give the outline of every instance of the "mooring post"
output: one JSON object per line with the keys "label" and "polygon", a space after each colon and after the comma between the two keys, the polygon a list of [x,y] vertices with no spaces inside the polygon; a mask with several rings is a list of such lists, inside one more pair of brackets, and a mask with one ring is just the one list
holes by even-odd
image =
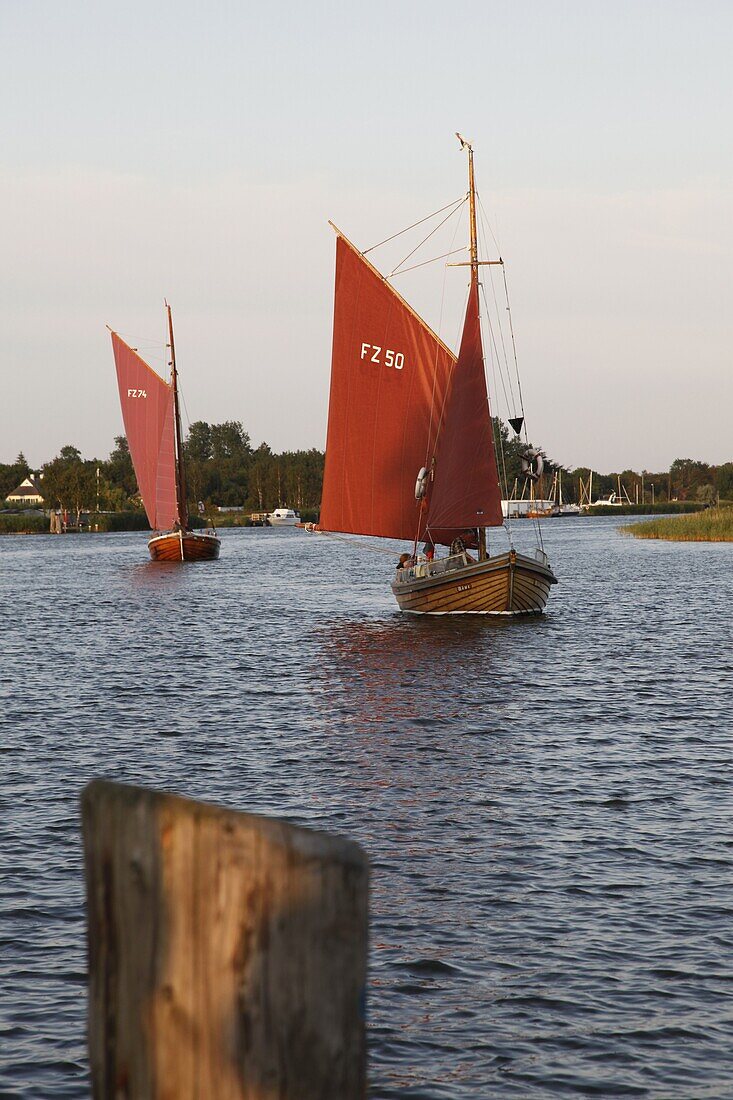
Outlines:
{"label": "mooring post", "polygon": [[354,842],[268,818],[241,813],[163,793],[97,780],[83,790],[82,807],[88,918],[89,980],[89,1047],[94,1100],[361,1100],[365,1094],[366,1068],[364,1006],[367,952],[368,867],[365,854]]}

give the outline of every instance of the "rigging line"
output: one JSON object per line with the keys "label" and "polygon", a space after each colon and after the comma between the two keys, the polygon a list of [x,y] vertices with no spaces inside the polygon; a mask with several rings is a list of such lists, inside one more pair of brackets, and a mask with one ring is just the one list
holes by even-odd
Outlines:
{"label": "rigging line", "polygon": [[[506,462],[503,441],[503,437],[501,433],[501,421],[498,415],[491,417],[492,435],[495,453],[501,459],[501,472],[497,471],[500,477],[500,490],[502,487],[502,476],[503,478],[503,494],[506,500],[509,498],[508,487],[508,480],[506,470]],[[493,378],[493,391],[498,397],[496,381],[496,368],[494,356],[490,356],[491,371]],[[491,331],[490,319],[487,312],[487,322]]]}
{"label": "rigging line", "polygon": [[388,549],[363,541],[359,539],[349,538],[334,532],[319,530],[313,528],[312,532],[352,545],[359,548],[388,555],[393,558],[395,553],[393,549]]}
{"label": "rigging line", "polygon": [[[504,397],[507,415],[512,413],[515,405],[513,392],[511,386],[511,378],[508,371],[508,366],[505,374],[496,339],[495,328],[489,308],[484,285],[482,281],[481,288],[487,322],[494,351],[494,360]],[[507,381],[509,385],[509,392],[507,395]],[[497,386],[497,400],[499,395]]]}
{"label": "rigging line", "polygon": [[507,409],[511,407],[511,403],[507,394],[506,386],[503,373],[501,369],[501,362],[498,349],[495,338],[494,329],[488,307],[483,282],[479,284],[484,302],[487,322],[491,339],[491,343],[494,350],[495,358],[498,369],[498,373]]}
{"label": "rigging line", "polygon": [[456,212],[460,210],[462,206],[468,199],[464,199],[460,205],[454,206],[446,217],[434,227],[428,235],[414,248],[404,258],[393,270],[386,278],[390,278],[397,274],[402,266],[438,231]]}
{"label": "rigging line", "polygon": [[[490,271],[492,295],[502,348],[503,356],[503,367],[500,362],[500,369],[505,369],[512,401],[512,412],[516,411],[516,400],[512,383],[503,325],[501,321],[501,312],[499,308],[495,284],[493,278],[494,271]],[[490,224],[486,218],[482,203],[480,204],[482,216],[479,223],[481,233],[485,243],[487,227],[496,244]]]}
{"label": "rigging line", "polygon": [[[508,489],[508,482],[506,468],[506,461],[502,435],[501,434],[500,425],[497,421],[492,421],[492,425],[495,435],[495,449],[500,455],[502,467],[504,498],[507,502],[507,515],[503,525],[507,531],[508,536],[511,546],[513,546],[513,537],[510,514],[511,510],[509,505],[510,495]],[[496,438],[498,435],[498,442]]]}
{"label": "rigging line", "polygon": [[[512,315],[508,292],[508,287],[505,268],[503,268],[503,274],[505,293],[507,304],[507,312],[508,314],[516,377],[520,403],[520,410],[524,418],[524,409],[520,375],[519,376],[518,362],[514,332],[513,327]],[[526,424],[525,426],[525,436],[526,434]]]}
{"label": "rigging line", "polygon": [[[524,422],[523,426],[524,430],[525,442],[529,445],[528,433],[524,408],[520,374],[519,375],[518,361],[511,309],[509,300],[506,270],[506,265],[502,264],[502,275],[504,284],[506,303],[506,308],[508,315],[511,341],[520,410]],[[482,217],[482,226],[487,228],[501,255],[501,249],[479,195],[479,204]],[[499,308],[496,299],[492,273],[492,278],[492,289],[496,303],[497,317],[499,317]],[[507,373],[510,379],[510,389],[513,391],[507,356]],[[504,345],[503,327],[499,321],[502,343]]]}
{"label": "rigging line", "polygon": [[[159,337],[158,339],[143,337],[138,339],[137,346],[158,349],[162,351],[168,347],[167,343],[161,343]],[[112,329],[112,331],[127,342],[134,337],[124,332]],[[140,343],[141,339],[145,341],[145,343]]]}
{"label": "rigging line", "polygon": [[[524,409],[521,382],[519,371],[515,337],[513,327],[513,321],[508,292],[508,285],[506,271],[506,265],[502,264],[502,273],[507,304],[506,308],[508,315],[510,332],[520,409],[524,422],[524,429],[525,441],[529,444],[528,434]],[[482,202],[479,196],[479,204],[483,221],[487,227],[501,255],[501,250]],[[498,302],[497,304],[497,315],[498,313]]]}
{"label": "rigging line", "polygon": [[160,344],[145,344],[138,341],[133,350],[137,350],[138,354],[143,351],[147,354],[154,353],[156,358],[162,358],[164,354],[165,350]]}
{"label": "rigging line", "polygon": [[[503,326],[501,322],[501,318],[492,271],[490,271],[489,276],[491,284],[492,294],[503,355],[503,368],[500,362],[499,370],[505,369],[511,397],[511,407],[512,415],[516,416],[516,400],[512,383],[511,372],[509,367],[509,363]],[[482,220],[480,226],[484,240],[486,236],[485,231],[485,227]]]}
{"label": "rigging line", "polygon": [[[453,371],[456,369],[458,359],[456,358],[444,395],[439,417],[437,422],[433,450],[432,459],[435,459],[437,454],[437,445],[447,402],[447,398],[450,391]],[[465,319],[469,293],[470,295],[470,283],[466,293],[462,315]],[[431,411],[431,423],[432,421],[432,409]]]}
{"label": "rigging line", "polygon": [[432,263],[458,253],[467,251],[469,246],[464,246],[458,249],[455,249],[446,253],[407,268],[396,269],[391,274],[386,276],[385,279],[390,279],[397,275],[401,275]]}
{"label": "rigging line", "polygon": [[462,196],[461,198],[450,203],[442,208],[423,218],[402,230],[401,230],[384,240],[363,251],[361,255],[366,255],[370,252],[393,240],[414,228],[435,217],[451,207],[456,207],[463,204],[466,200],[466,196]]}
{"label": "rigging line", "polygon": [[[502,426],[500,416],[491,417],[491,422],[494,451],[500,461],[499,480],[500,491],[504,499],[509,500],[508,479],[506,465],[506,457],[503,438],[501,430]],[[480,282],[481,292],[484,300],[485,314],[494,354],[488,357],[491,367],[491,373],[493,377],[493,389],[498,399],[498,388],[496,382],[497,369],[507,407],[509,407],[499,353],[496,343],[494,332],[483,283]],[[513,532],[509,506],[502,525],[506,531],[510,546],[514,547]],[[484,366],[486,374],[487,361],[484,355]]]}
{"label": "rigging line", "polygon": [[185,416],[186,424],[189,434],[190,434],[191,423],[190,418],[188,412],[184,394],[179,379],[178,382],[178,392],[182,402]]}
{"label": "rigging line", "polygon": [[476,193],[482,217],[487,227],[498,252],[500,256],[502,252],[497,238],[493,231],[491,224],[480,197],[478,190]]}
{"label": "rigging line", "polygon": [[[501,469],[497,469],[500,491],[504,499],[509,500],[508,481],[506,466],[506,458],[503,439],[501,431],[502,424],[498,416],[491,416],[491,427],[494,451],[501,464]],[[510,545],[513,549],[513,535],[511,525],[511,518],[508,513],[502,524],[506,530]],[[496,390],[495,373],[494,363],[492,358],[492,372],[494,376],[494,390]]]}
{"label": "rigging line", "polygon": [[[437,375],[438,357],[441,351],[436,344],[433,368],[433,381],[431,399],[429,428],[426,443],[425,468],[429,464],[432,442],[433,417],[435,406],[435,394],[437,382]],[[441,299],[437,333],[440,336],[442,330],[448,269],[448,265],[444,265],[441,292]],[[462,221],[460,216],[456,222],[450,245],[452,250]]]}
{"label": "rigging line", "polygon": [[[525,441],[529,446],[528,432],[524,410],[521,382],[518,365],[518,361],[511,308],[508,291],[508,285],[506,273],[506,266],[502,263],[502,274],[505,292],[506,306],[509,322],[510,333],[520,407],[520,411],[522,415]],[[507,370],[510,383],[510,390],[512,390],[510,374],[503,334],[503,329],[501,325],[498,305],[492,278],[492,292],[494,297]],[[534,518],[534,523],[537,540],[540,547],[544,552],[544,543],[539,518]],[[500,253],[500,248],[484,210],[483,205],[479,199],[482,218],[486,223]],[[504,453],[502,444],[501,451],[503,461]],[[505,474],[505,482],[508,491],[508,485]]]}

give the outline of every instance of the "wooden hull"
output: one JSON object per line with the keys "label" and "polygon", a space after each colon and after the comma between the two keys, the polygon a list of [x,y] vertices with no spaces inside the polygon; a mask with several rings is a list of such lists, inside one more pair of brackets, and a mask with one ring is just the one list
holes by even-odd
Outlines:
{"label": "wooden hull", "polygon": [[152,561],[173,562],[185,561],[190,562],[214,560],[219,557],[221,543],[219,538],[212,534],[196,533],[191,531],[179,532],[172,531],[162,535],[155,536],[147,543]]}
{"label": "wooden hull", "polygon": [[421,563],[409,569],[401,570],[391,587],[401,610],[420,614],[463,614],[518,615],[542,613],[546,605],[551,585],[558,582],[547,562],[511,551],[476,563],[466,562],[462,555],[432,563]]}

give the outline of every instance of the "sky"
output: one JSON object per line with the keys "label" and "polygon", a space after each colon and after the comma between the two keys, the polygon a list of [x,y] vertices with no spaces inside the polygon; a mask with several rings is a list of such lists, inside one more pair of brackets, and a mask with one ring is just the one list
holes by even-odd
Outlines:
{"label": "sky", "polygon": [[[711,0],[555,0],[335,3],[226,3],[0,0],[0,373],[0,462],[11,462],[21,449],[36,468],[71,442],[87,457],[106,457],[122,427],[107,323],[164,369],[165,297],[173,305],[178,363],[189,420],[241,420],[256,445],[265,440],[276,450],[324,446],[329,384],[334,244],[329,218],[363,249],[464,194],[467,168],[454,134],[458,129],[474,143],[479,193],[506,265],[529,434],[555,461],[605,470],[664,470],[678,456],[720,463],[733,460],[733,312],[729,304],[733,222],[733,4]],[[435,265],[394,283],[450,344],[457,340],[466,271]]]}

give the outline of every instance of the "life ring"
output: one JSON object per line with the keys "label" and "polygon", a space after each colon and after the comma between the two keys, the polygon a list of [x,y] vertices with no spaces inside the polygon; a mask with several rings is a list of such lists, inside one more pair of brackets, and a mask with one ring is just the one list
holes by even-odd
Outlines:
{"label": "life ring", "polygon": [[416,501],[421,501],[426,495],[429,477],[429,472],[426,467],[421,467],[418,473],[415,485],[415,497]]}
{"label": "life ring", "polygon": [[544,467],[544,463],[542,455],[538,450],[528,449],[521,455],[521,467],[523,476],[534,482],[538,481],[542,474]]}

